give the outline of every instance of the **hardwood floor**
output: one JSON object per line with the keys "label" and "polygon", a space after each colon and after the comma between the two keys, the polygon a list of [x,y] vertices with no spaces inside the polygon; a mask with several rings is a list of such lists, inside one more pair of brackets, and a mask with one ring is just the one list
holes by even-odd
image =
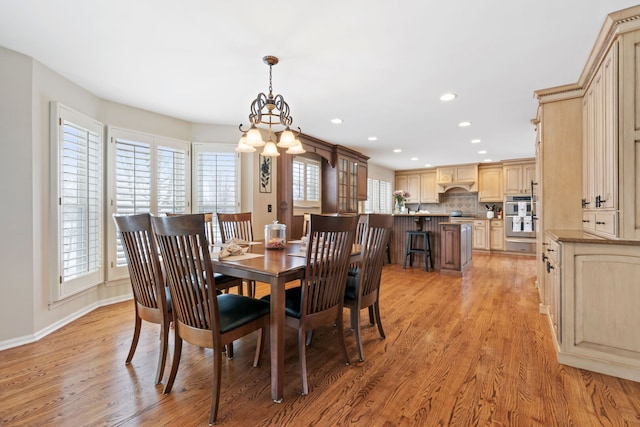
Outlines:
{"label": "hardwood floor", "polygon": [[[281,404],[270,401],[269,357],[265,351],[259,368],[251,368],[255,334],[236,342],[233,361],[223,360],[222,391],[218,424],[232,426],[290,425],[295,426],[445,426],[491,425],[514,426],[625,426],[640,425],[640,384],[557,364],[546,318],[538,313],[538,297],[534,284],[535,258],[474,253],[473,266],[464,278],[447,277],[416,267],[405,271],[398,265],[384,267],[380,309],[387,338],[380,341],[376,328],[366,324],[362,333],[366,361],[360,363],[345,310],[345,331],[352,364],[345,366],[334,335],[338,328],[317,329],[307,353],[310,393],[302,397],[295,330],[286,330],[285,395]],[[159,326],[144,323],[138,349],[130,366],[124,363],[132,336],[134,311],[131,301],[100,308],[38,342],[0,352],[0,425],[77,426],[206,425],[211,395],[211,351],[186,344],[173,392],[163,396],[161,385],[153,385],[157,359]],[[268,293],[267,285],[258,284],[257,295]]]}

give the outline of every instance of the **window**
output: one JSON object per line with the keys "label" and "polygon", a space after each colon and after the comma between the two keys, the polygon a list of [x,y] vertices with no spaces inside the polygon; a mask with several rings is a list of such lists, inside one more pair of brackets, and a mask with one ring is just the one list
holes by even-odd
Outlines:
{"label": "window", "polygon": [[293,198],[295,207],[304,209],[320,207],[320,190],[321,186],[320,177],[321,166],[319,161],[299,156],[296,156],[293,161]]}
{"label": "window", "polygon": [[[217,144],[193,143],[193,192],[194,196],[193,211],[197,213],[217,212],[228,213],[237,212],[240,206],[239,199],[240,178],[239,154],[234,151],[235,145]],[[214,214],[214,225],[215,241],[220,242],[221,238],[216,216]]]}
{"label": "window", "polygon": [[104,272],[102,263],[103,203],[103,124],[56,102],[51,102],[51,129],[52,145],[55,149],[55,154],[51,158],[52,183],[56,186],[52,191],[55,208],[51,210],[54,217],[53,223],[57,225],[57,234],[53,239],[55,259],[51,281],[57,285],[51,286],[51,300],[56,301],[102,283],[104,279]]}
{"label": "window", "polygon": [[373,179],[368,178],[367,181],[367,188],[368,198],[365,202],[365,212],[370,213],[381,213],[390,214],[392,211],[392,189],[391,182]]}
{"label": "window", "polygon": [[[127,215],[150,212],[158,215],[166,213],[189,213],[190,181],[189,142],[150,135],[139,132],[109,127],[109,180],[110,214]],[[123,247],[120,243],[114,222],[110,220],[108,225],[109,261],[109,280],[127,277],[126,260]]]}

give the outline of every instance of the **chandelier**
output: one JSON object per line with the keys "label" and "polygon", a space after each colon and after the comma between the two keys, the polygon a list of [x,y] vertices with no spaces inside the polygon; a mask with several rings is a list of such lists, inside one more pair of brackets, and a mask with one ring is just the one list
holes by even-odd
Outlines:
{"label": "chandelier", "polygon": [[[282,95],[273,95],[272,84],[272,67],[280,61],[274,56],[265,56],[262,61],[269,66],[269,89],[268,96],[260,92],[251,104],[249,118],[251,126],[248,130],[243,129],[243,124],[238,125],[242,134],[235,151],[240,152],[254,152],[257,147],[265,146],[261,155],[274,157],[280,155],[276,147],[285,148],[287,154],[301,154],[305,152],[300,141],[297,137],[302,132],[298,126],[297,136],[290,128],[293,122],[289,106]],[[273,126],[285,127],[276,145]],[[264,141],[258,125],[268,125],[268,139]]]}

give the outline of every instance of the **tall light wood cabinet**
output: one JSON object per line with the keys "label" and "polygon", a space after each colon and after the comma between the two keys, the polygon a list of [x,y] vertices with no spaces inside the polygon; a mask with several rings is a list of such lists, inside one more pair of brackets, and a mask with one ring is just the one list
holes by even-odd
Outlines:
{"label": "tall light wood cabinet", "polygon": [[[538,204],[538,248],[540,256],[537,281],[541,292],[541,311],[547,314],[556,339],[559,363],[640,381],[640,333],[636,325],[640,323],[640,316],[637,305],[640,294],[638,279],[640,275],[640,83],[640,5],[609,14],[597,39],[578,82],[535,92],[540,103],[536,120],[536,151],[540,192]],[[558,249],[557,259],[551,258],[555,245]]]}
{"label": "tall light wood cabinet", "polygon": [[618,110],[618,96],[617,92],[618,82],[618,45],[616,41],[611,47],[585,93],[583,100],[583,197],[582,202],[583,210],[583,226],[586,231],[606,237],[617,237],[618,182],[617,159],[618,149],[618,128],[617,124]]}

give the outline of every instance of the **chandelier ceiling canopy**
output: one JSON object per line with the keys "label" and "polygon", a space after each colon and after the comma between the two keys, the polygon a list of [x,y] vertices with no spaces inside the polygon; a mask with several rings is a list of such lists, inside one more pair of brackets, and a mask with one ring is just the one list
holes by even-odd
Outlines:
{"label": "chandelier ceiling canopy", "polygon": [[[278,94],[274,96],[272,86],[272,67],[280,61],[274,56],[265,56],[262,61],[269,66],[269,86],[268,94],[259,93],[251,104],[249,118],[250,128],[245,130],[242,124],[238,125],[242,135],[235,150],[239,152],[254,152],[256,148],[264,146],[262,156],[280,156],[277,147],[286,148],[287,154],[301,154],[305,151],[298,137],[302,131],[299,127],[296,135],[290,128],[293,122],[289,106],[282,95]],[[268,137],[266,141],[262,137],[259,125],[267,125]],[[275,138],[276,126],[282,128],[279,140],[276,145]]]}

